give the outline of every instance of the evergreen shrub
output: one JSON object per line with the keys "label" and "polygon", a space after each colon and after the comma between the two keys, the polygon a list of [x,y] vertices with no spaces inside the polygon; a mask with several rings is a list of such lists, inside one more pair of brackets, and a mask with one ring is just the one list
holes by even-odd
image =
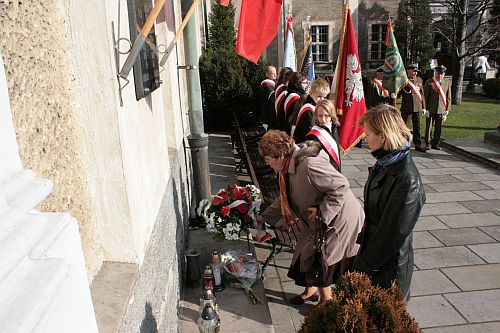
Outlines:
{"label": "evergreen shrub", "polygon": [[366,274],[355,272],[345,274],[333,288],[333,299],[321,307],[315,309],[307,316],[300,329],[299,333],[331,333],[340,332],[359,333],[380,332],[403,333],[419,333],[419,328],[417,322],[409,314],[406,309],[406,302],[402,298],[396,284],[387,290],[371,284],[370,280]]}
{"label": "evergreen shrub", "polygon": [[499,78],[491,79],[487,79],[483,84],[483,90],[486,95],[490,97],[496,98],[500,98],[500,76]]}
{"label": "evergreen shrub", "polygon": [[209,19],[209,34],[207,43],[200,59],[200,78],[202,89],[205,128],[212,131],[217,130],[229,130],[233,111],[240,117],[252,117],[258,113],[259,105],[257,97],[260,81],[265,77],[265,68],[263,63],[256,65],[236,54],[235,48],[236,38],[233,26],[235,9],[231,3],[228,7],[220,5],[220,1],[212,1],[212,9]]}

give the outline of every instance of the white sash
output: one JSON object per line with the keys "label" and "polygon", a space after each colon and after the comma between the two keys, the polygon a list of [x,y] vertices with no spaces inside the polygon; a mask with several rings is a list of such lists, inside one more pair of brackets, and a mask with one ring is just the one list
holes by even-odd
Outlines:
{"label": "white sash", "polygon": [[281,104],[284,100],[286,95],[287,95],[287,91],[285,90],[279,94],[275,101],[275,110],[277,115],[281,106]]}
{"label": "white sash", "polygon": [[287,97],[285,101],[285,107],[284,105],[285,114],[286,119],[288,116],[288,109],[292,103],[299,99],[300,97],[298,94],[294,93],[290,93]]}
{"label": "white sash", "polygon": [[409,79],[407,84],[411,90],[412,90],[413,94],[417,96],[420,102],[422,102],[422,97],[419,91],[419,87],[415,86]]}
{"label": "white sash", "polygon": [[261,82],[260,86],[263,86],[264,84],[268,84],[274,87],[275,87],[275,82],[273,80],[269,79],[265,79]]}
{"label": "white sash", "polygon": [[290,135],[293,139],[295,129],[298,124],[301,117],[306,111],[310,111],[314,112],[315,110],[315,106],[309,103],[305,103],[301,108],[297,117],[295,124],[292,126]]}
{"label": "white sash", "polygon": [[448,106],[448,105],[446,97],[443,90],[441,86],[441,84],[439,84],[435,78],[432,78],[432,82],[435,88],[438,92],[441,100],[446,110]]}
{"label": "white sash", "polygon": [[379,79],[375,78],[373,78],[373,81],[378,87],[382,92],[384,97],[389,97],[389,91],[385,88],[384,88],[382,83]]}
{"label": "white sash", "polygon": [[315,106],[309,103],[307,103],[303,105],[298,114],[297,117],[295,124],[295,126],[297,126],[301,117],[306,111],[310,111],[314,112],[315,110]]}
{"label": "white sash", "polygon": [[307,135],[313,135],[318,138],[321,143],[329,155],[336,163],[340,170],[340,162],[338,148],[336,141],[333,138],[326,130],[318,126],[314,126],[311,130]]}

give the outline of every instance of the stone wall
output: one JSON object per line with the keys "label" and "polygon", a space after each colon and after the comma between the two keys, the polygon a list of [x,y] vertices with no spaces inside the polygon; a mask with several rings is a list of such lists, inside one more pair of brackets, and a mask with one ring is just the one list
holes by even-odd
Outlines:
{"label": "stone wall", "polygon": [[67,32],[63,23],[64,19],[59,1],[54,0],[42,1],[16,1],[0,0],[0,50],[4,59],[14,122],[21,160],[24,166],[33,170],[42,177],[53,181],[54,189],[48,199],[40,205],[39,209],[43,211],[69,211],[79,222],[85,258],[89,276],[93,276],[101,264],[103,256],[99,246],[95,246],[97,240],[93,206],[85,179],[86,175],[78,149],[79,145],[71,97],[68,56]]}

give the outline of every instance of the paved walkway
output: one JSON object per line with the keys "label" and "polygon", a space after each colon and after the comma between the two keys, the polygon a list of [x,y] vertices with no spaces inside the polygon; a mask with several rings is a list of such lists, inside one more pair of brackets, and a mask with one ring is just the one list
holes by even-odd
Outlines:
{"label": "paved walkway", "polygon": [[[478,162],[445,150],[420,153],[412,150],[413,157],[419,168],[426,188],[427,201],[414,231],[415,269],[412,286],[412,295],[408,307],[410,313],[416,318],[424,332],[431,333],[441,332],[448,333],[500,332],[500,174],[497,170],[486,167]],[[308,303],[298,308],[288,305],[287,300],[301,291],[286,275],[292,254],[284,252],[278,255],[269,267],[264,282],[274,332],[294,332],[299,329],[304,316],[313,305]],[[349,180],[353,192],[362,200],[362,190],[367,178],[367,168],[375,162],[368,149],[353,149],[343,161],[343,172]],[[241,332],[237,321],[223,324],[223,332]],[[227,174],[215,171],[216,162],[211,160],[211,174],[222,180],[230,180]],[[257,245],[256,251],[259,259],[263,260],[269,252],[266,246]],[[211,140],[209,145],[218,144],[227,145],[227,141]]]}

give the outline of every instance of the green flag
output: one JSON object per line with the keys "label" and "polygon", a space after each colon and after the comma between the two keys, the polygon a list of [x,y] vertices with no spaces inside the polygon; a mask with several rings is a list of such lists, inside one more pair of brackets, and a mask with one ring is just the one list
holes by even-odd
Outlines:
{"label": "green flag", "polygon": [[386,48],[384,66],[384,77],[382,83],[384,88],[386,88],[391,93],[391,97],[395,98],[400,89],[406,86],[408,79],[398,47],[394,35],[390,19],[389,18],[387,28],[387,33],[385,42]]}

